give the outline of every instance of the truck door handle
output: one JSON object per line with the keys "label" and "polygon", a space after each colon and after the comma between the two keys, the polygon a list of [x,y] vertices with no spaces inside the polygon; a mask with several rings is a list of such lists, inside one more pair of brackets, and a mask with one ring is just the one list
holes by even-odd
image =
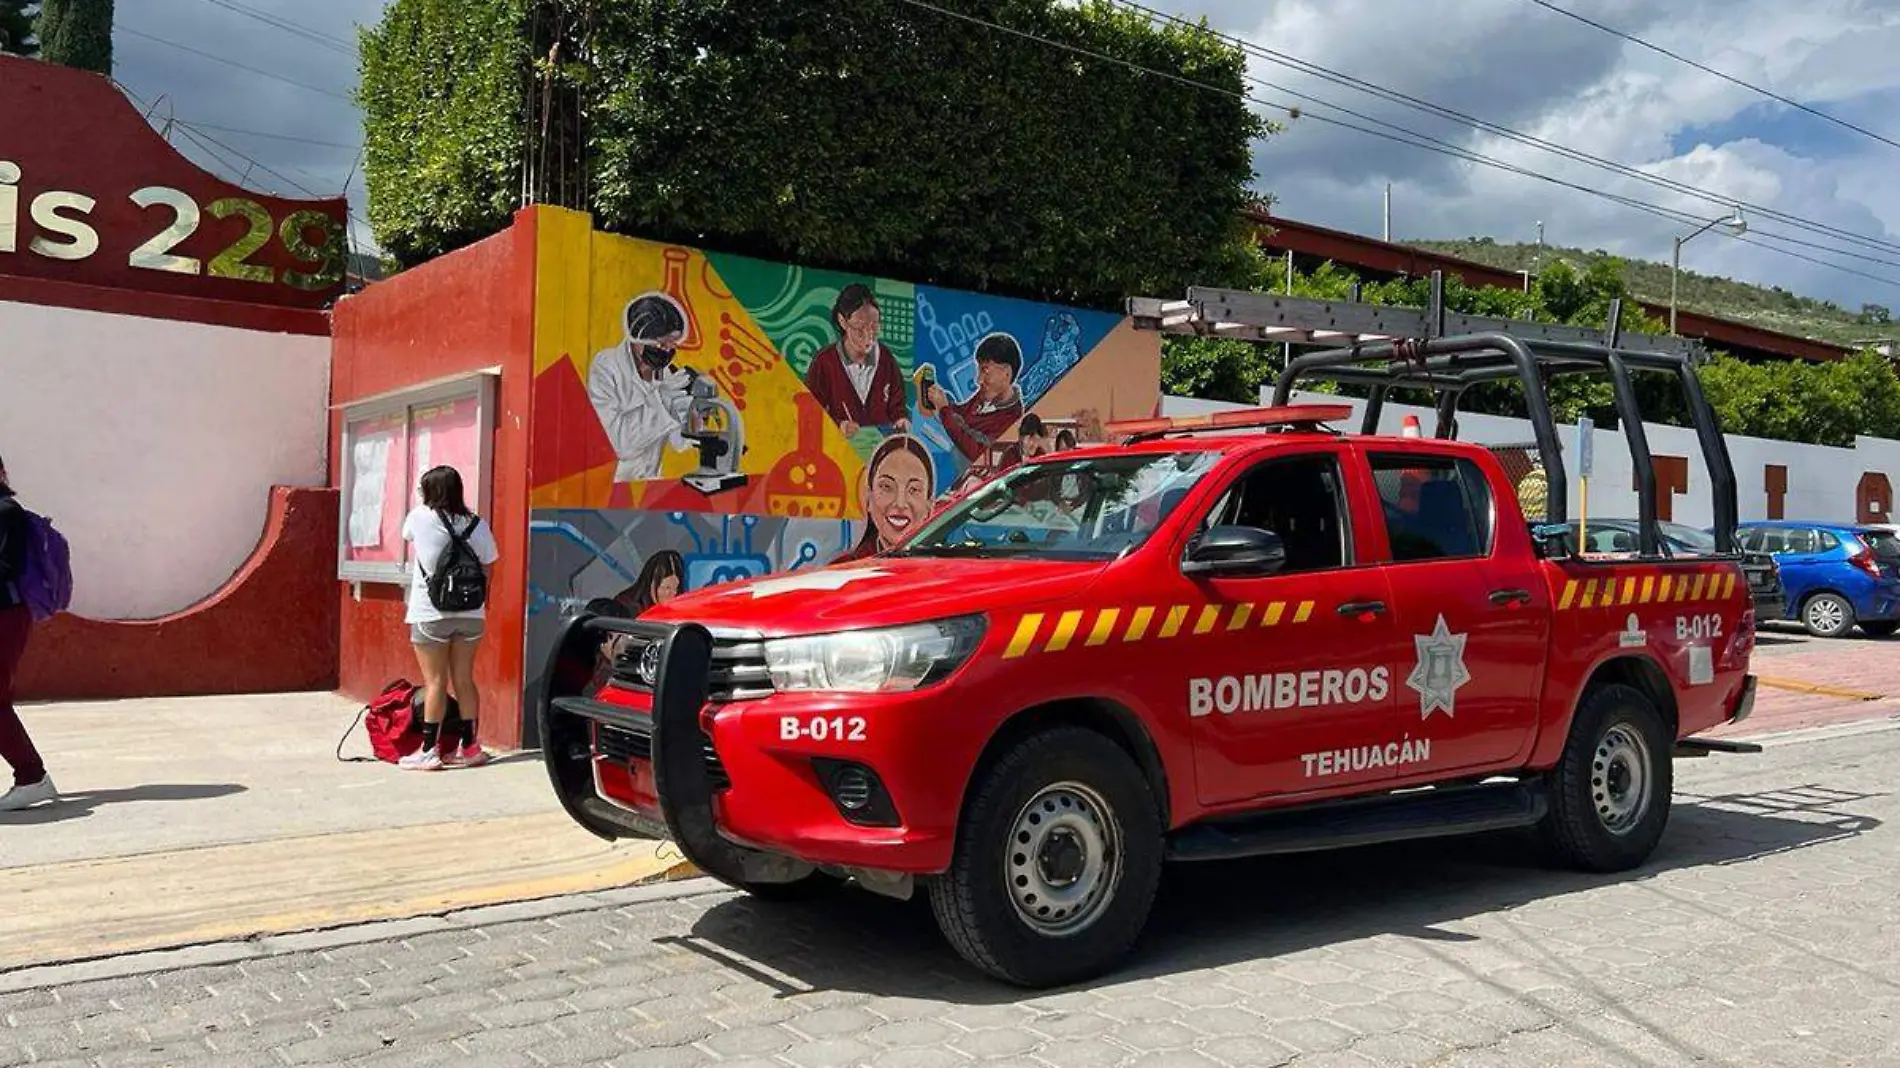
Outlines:
{"label": "truck door handle", "polygon": [[1339,605],[1337,611],[1342,616],[1374,615],[1383,614],[1387,607],[1383,601],[1371,600],[1372,601],[1347,602]]}
{"label": "truck door handle", "polygon": [[1507,605],[1515,603],[1528,603],[1531,599],[1531,595],[1528,590],[1516,588],[1493,590],[1489,596],[1491,602],[1496,605]]}

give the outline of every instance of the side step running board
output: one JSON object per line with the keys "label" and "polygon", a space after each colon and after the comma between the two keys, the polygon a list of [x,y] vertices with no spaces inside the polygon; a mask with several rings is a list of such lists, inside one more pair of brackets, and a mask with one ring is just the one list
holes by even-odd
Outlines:
{"label": "side step running board", "polygon": [[1698,758],[1705,757],[1714,753],[1752,754],[1764,752],[1763,746],[1757,743],[1695,737],[1680,739],[1676,744],[1674,751],[1675,757]]}
{"label": "side step running board", "polygon": [[1219,860],[1262,855],[1291,853],[1528,827],[1544,818],[1548,805],[1541,779],[1516,782],[1443,787],[1343,801],[1196,824],[1175,831],[1168,844],[1168,859],[1186,861]]}

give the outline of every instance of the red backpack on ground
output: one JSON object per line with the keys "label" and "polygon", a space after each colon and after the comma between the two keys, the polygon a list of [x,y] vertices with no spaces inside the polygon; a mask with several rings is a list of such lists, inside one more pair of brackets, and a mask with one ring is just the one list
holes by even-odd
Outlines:
{"label": "red backpack on ground", "polygon": [[421,688],[406,679],[398,679],[388,684],[361,712],[339,741],[336,752],[338,761],[359,761],[366,758],[343,758],[342,753],[343,746],[358,724],[366,723],[372,752],[375,759],[394,764],[402,757],[417,750],[422,745]]}

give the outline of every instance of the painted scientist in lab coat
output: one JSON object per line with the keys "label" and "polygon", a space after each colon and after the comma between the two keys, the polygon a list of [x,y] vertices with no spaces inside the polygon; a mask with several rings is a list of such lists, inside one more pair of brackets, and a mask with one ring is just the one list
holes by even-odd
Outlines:
{"label": "painted scientist in lab coat", "polygon": [[693,446],[681,433],[690,403],[688,372],[672,366],[676,348],[688,328],[684,310],[670,295],[656,291],[636,296],[624,310],[626,334],[622,342],[595,355],[589,375],[589,398],[619,461],[614,476],[616,498],[629,482],[659,478],[664,447],[686,450]]}

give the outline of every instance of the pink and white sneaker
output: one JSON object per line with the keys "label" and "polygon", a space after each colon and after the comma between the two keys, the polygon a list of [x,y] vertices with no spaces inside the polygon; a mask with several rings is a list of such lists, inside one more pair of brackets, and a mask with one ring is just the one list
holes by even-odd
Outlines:
{"label": "pink and white sneaker", "polygon": [[482,766],[490,761],[490,755],[477,743],[459,749],[445,757],[442,762],[444,766],[454,768],[470,768]]}
{"label": "pink and white sneaker", "polygon": [[403,770],[436,771],[443,769],[443,762],[436,750],[432,749],[419,749],[400,758],[397,765]]}

